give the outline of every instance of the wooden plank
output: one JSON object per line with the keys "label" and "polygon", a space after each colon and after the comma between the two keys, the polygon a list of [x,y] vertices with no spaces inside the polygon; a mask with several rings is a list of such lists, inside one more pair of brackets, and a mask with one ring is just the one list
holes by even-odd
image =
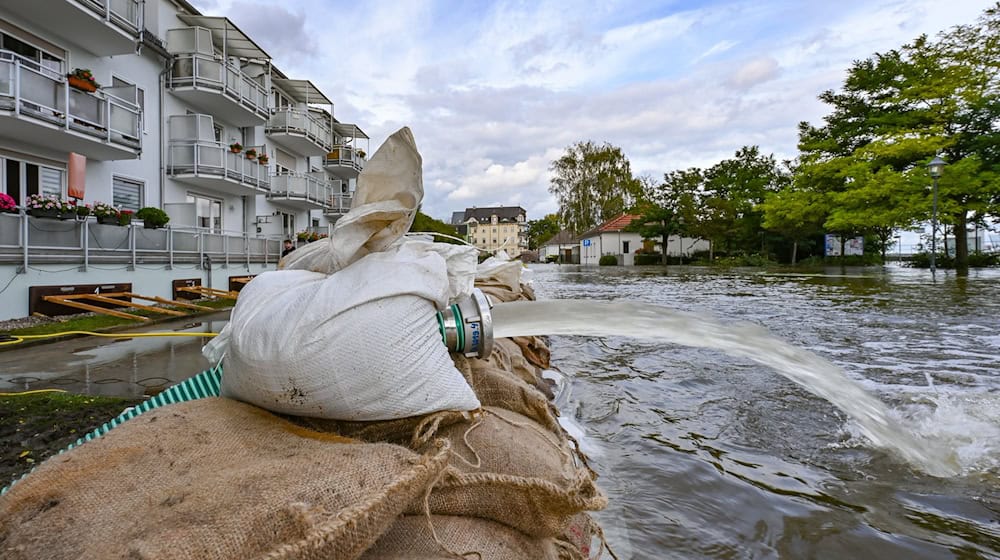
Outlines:
{"label": "wooden plank", "polygon": [[146,299],[169,305],[198,310],[214,310],[214,308],[173,300],[154,296],[150,297],[142,297]]}
{"label": "wooden plank", "polygon": [[[46,316],[54,316],[78,313],[75,309],[69,306],[63,306],[57,302],[44,300],[44,296],[65,296],[89,293],[94,293],[103,295],[110,292],[126,292],[132,290],[132,283],[106,283],[104,284],[82,284],[35,286],[30,286],[28,298],[29,308],[29,314],[40,313]],[[124,301],[111,304],[114,307],[128,307],[129,302]],[[109,304],[100,304],[104,307]]]}
{"label": "wooden plank", "polygon": [[43,300],[66,306],[118,317],[123,318],[142,321],[149,321],[149,318],[131,314],[110,309],[82,303],[68,299],[64,296],[43,296]]}
{"label": "wooden plank", "polygon": [[[184,312],[147,305],[140,304],[133,302],[128,305],[133,308],[141,309],[153,312],[158,313],[176,316],[182,316],[186,315]],[[95,301],[103,303],[109,303],[113,298],[102,296],[91,294],[90,294],[72,298],[75,299],[82,299]],[[136,299],[149,299],[139,295],[128,293],[127,295]]]}
{"label": "wooden plank", "polygon": [[229,292],[222,290],[200,286],[190,287],[178,288],[178,291],[183,291],[195,293],[204,296],[221,298],[226,299],[237,299],[238,295],[238,292]]}

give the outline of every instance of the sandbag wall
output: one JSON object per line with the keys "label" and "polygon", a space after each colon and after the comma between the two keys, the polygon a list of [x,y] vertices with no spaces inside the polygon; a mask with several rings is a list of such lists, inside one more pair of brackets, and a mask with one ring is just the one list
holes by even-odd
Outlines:
{"label": "sandbag wall", "polygon": [[[586,559],[592,555],[591,544],[600,530],[586,512],[602,509],[608,500],[595,484],[596,475],[560,424],[540,369],[549,367],[548,349],[540,338],[499,339],[487,360],[452,356],[484,407],[477,413],[446,412],[383,422],[344,422],[277,416],[257,407],[222,398],[201,399],[156,409],[129,421],[104,436],[50,459],[0,498],[0,558],[129,558],[284,559],[439,559],[477,553],[480,559]],[[487,282],[479,285],[495,302],[534,298],[529,287]]]}

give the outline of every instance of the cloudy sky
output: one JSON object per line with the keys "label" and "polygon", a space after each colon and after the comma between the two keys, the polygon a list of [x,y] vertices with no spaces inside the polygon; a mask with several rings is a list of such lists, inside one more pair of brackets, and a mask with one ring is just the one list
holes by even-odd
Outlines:
{"label": "cloudy sky", "polygon": [[335,102],[335,116],[343,122],[358,123],[371,137],[371,153],[389,134],[403,126],[411,127],[424,160],[425,212],[439,219],[470,206],[521,205],[532,220],[558,208],[548,191],[550,162],[576,141],[609,142],[624,149],[635,173],[658,177],[669,170],[712,165],[745,145],[756,145],[782,159],[794,157],[798,121],[819,121],[827,110],[816,98],[822,90],[839,87],[851,62],[901,45],[920,35],[971,22],[991,3],[983,0],[841,0],[835,3],[800,0],[549,1],[335,0],[193,0],[205,14],[228,16],[273,56],[275,65],[291,78],[310,79]]}

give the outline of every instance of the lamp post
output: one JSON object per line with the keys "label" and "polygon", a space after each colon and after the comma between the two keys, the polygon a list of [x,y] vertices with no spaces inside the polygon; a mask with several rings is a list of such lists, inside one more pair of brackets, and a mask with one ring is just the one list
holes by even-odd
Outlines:
{"label": "lamp post", "polygon": [[947,162],[938,156],[935,156],[927,165],[928,171],[933,180],[932,193],[932,248],[930,258],[930,269],[933,275],[936,270],[936,234],[937,222],[938,178],[942,175],[943,169]]}
{"label": "lamp post", "polygon": [[894,236],[897,246],[897,262],[900,263],[902,262],[901,236],[897,235],[898,236]]}

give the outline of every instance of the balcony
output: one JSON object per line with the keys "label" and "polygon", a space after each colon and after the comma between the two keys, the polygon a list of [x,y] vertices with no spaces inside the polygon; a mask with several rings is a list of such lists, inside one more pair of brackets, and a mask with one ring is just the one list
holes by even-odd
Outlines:
{"label": "balcony", "polygon": [[324,156],[323,162],[323,166],[325,170],[334,175],[345,180],[357,177],[363,169],[366,160],[365,157],[359,154],[357,149],[350,145],[337,144],[333,146],[331,150]]}
{"label": "balcony", "polygon": [[263,66],[248,65],[262,72],[254,77],[248,74],[233,57],[215,55],[212,30],[200,27],[167,30],[168,51],[173,55],[173,62],[167,80],[167,87],[174,95],[195,107],[224,121],[237,126],[258,126],[266,123],[269,113],[269,98]]}
{"label": "balcony", "polygon": [[353,193],[338,193],[334,192],[328,200],[324,214],[328,216],[341,216],[347,213],[351,208],[353,201]]}
{"label": "balcony", "polygon": [[[167,160],[167,175],[185,183],[234,195],[250,195],[266,192],[271,188],[267,166],[247,158],[246,153],[233,153],[229,146],[215,140],[214,123],[211,115],[196,114],[171,116],[168,120],[169,136]],[[257,153],[264,153],[263,147],[256,147]]]}
{"label": "balcony", "polygon": [[134,53],[142,28],[143,0],[26,0],[4,3],[15,13],[34,23],[49,33],[77,44],[86,50],[98,56],[108,56]]}
{"label": "balcony", "polygon": [[295,108],[280,108],[273,112],[268,120],[265,131],[270,139],[295,153],[305,156],[321,156],[330,152],[333,147],[333,136],[329,121],[314,111]]}
{"label": "balcony", "polygon": [[334,192],[340,193],[342,189],[342,181],[330,181],[318,174],[287,173],[272,174],[271,181],[271,191],[266,197],[272,202],[300,209],[315,209],[326,208],[329,203]]}
{"label": "balcony", "polygon": [[0,50],[0,136],[66,153],[77,152],[95,160],[114,160],[137,159],[141,153],[140,110],[136,103],[135,88],[104,88],[92,93],[78,90],[69,86],[63,74],[43,67],[10,51]]}

